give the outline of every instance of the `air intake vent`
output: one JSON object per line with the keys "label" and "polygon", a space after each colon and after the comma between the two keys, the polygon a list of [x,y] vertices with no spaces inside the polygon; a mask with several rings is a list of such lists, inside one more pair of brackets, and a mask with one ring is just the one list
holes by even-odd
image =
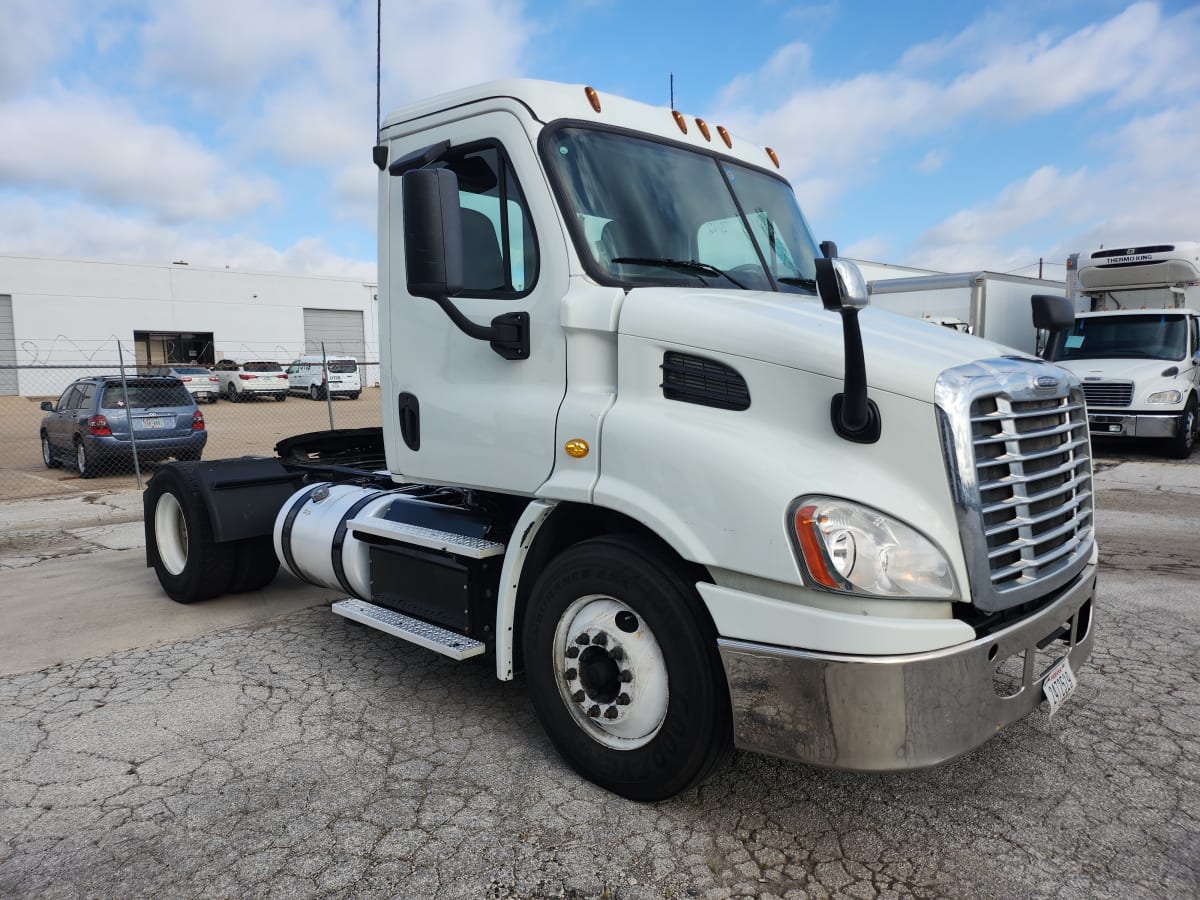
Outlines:
{"label": "air intake vent", "polygon": [[1085,381],[1082,385],[1084,396],[1089,406],[1117,408],[1124,408],[1131,406],[1133,391],[1133,382],[1089,382]]}
{"label": "air intake vent", "polygon": [[676,352],[666,352],[662,362],[663,377],[662,389],[664,398],[722,409],[740,411],[749,408],[751,402],[747,385],[744,379],[737,371],[725,364],[717,361]]}

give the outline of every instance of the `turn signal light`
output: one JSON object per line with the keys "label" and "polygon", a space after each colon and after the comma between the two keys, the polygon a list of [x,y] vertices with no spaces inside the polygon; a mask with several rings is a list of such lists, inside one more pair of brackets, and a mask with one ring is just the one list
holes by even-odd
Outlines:
{"label": "turn signal light", "polygon": [[829,568],[824,550],[823,542],[819,534],[819,523],[816,505],[807,505],[796,510],[794,521],[794,528],[806,566],[815,580],[824,587],[837,590],[842,586],[842,582]]}

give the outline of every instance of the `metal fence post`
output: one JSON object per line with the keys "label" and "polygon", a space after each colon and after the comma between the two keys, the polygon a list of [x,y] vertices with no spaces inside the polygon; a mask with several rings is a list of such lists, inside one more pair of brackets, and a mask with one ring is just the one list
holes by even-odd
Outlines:
{"label": "metal fence post", "polygon": [[123,353],[120,340],[118,338],[117,345],[120,373],[125,405],[125,411],[129,431],[137,486],[140,491],[143,487],[140,472],[140,466],[136,440],[134,432],[134,420],[132,414],[132,409],[129,398],[127,382],[123,358]]}
{"label": "metal fence post", "polygon": [[328,413],[330,431],[335,430],[329,375],[325,345],[324,341],[321,341],[321,348],[323,379],[325,386],[324,390]]}

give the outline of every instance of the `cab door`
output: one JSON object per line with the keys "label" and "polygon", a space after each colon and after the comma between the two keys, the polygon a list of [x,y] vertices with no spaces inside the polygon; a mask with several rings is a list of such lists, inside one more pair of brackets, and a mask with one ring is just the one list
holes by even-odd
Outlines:
{"label": "cab door", "polygon": [[568,281],[565,242],[545,178],[520,117],[529,114],[508,100],[498,100],[493,111],[462,115],[458,120],[391,143],[391,160],[448,139],[450,146],[432,165],[452,169],[458,177],[464,256],[464,290],[450,300],[466,317],[485,326],[500,314],[525,311],[530,316],[530,354],[523,360],[504,359],[488,343],[464,335],[433,301],[408,295],[404,268],[402,178],[386,175],[387,202],[380,234],[386,235],[386,269],[381,259],[381,329],[389,341],[381,363],[389,469],[401,480],[454,484],[532,495],[549,476],[555,461],[555,421],[565,390],[566,360],[559,312]]}

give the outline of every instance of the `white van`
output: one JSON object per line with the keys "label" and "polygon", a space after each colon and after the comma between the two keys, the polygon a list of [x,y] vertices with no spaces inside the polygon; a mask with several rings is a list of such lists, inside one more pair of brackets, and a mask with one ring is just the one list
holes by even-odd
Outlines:
{"label": "white van", "polygon": [[361,392],[361,380],[356,358],[347,357],[327,357],[323,367],[321,355],[302,357],[293,361],[287,368],[289,393],[307,394],[313,400],[325,399],[327,390],[330,396],[346,396],[350,399],[357,399]]}

